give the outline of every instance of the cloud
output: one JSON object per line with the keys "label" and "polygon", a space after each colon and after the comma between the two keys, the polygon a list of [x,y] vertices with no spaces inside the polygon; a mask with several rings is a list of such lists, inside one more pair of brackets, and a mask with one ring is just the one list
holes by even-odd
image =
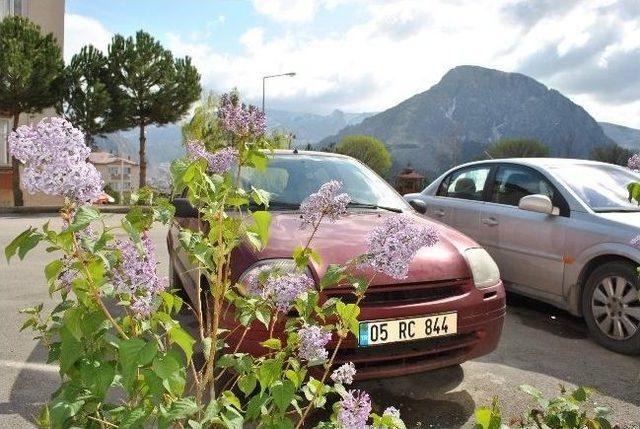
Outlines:
{"label": "cloud", "polygon": [[65,62],[69,63],[73,55],[79,52],[83,46],[90,44],[105,52],[111,40],[113,33],[106,29],[98,20],[88,17],[76,14],[65,14],[64,31],[65,31],[64,44],[64,54]]}
{"label": "cloud", "polygon": [[[293,71],[298,75],[268,80],[266,88],[267,107],[324,113],[337,109],[350,112],[384,110],[434,85],[450,69],[461,64],[472,64],[498,69],[525,73],[560,91],[582,105],[598,119],[640,126],[640,91],[640,0],[594,0],[589,2],[574,0],[430,0],[253,0],[254,10],[265,18],[247,20],[235,45],[211,43],[211,37],[177,32],[165,34],[164,44],[178,56],[190,55],[201,74],[206,88],[222,91],[237,87],[249,101],[259,103],[262,96],[262,76]],[[97,21],[77,15],[67,15],[66,53],[71,54],[88,41],[105,48],[112,34]],[[330,12],[339,5],[335,20]]]}

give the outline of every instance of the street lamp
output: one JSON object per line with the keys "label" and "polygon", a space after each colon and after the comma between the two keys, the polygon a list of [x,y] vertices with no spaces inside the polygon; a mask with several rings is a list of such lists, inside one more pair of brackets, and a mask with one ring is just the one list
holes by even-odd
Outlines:
{"label": "street lamp", "polygon": [[288,72],[290,73],[277,74],[273,75],[263,76],[262,95],[262,111],[264,114],[265,110],[265,85],[266,79],[278,77],[287,76],[292,77],[296,75],[296,73],[294,72]]}

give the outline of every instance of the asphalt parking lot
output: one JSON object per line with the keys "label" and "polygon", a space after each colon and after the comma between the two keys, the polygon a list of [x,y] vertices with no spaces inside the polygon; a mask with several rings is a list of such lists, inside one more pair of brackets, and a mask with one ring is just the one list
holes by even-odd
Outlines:
{"label": "asphalt parking lot", "polygon": [[[534,385],[548,395],[557,393],[559,385],[572,386],[582,385],[596,387],[599,393],[591,399],[594,405],[611,407],[615,412],[613,420],[623,428],[640,428],[640,357],[623,356],[605,350],[591,341],[581,320],[548,306],[512,295],[509,299],[508,313],[499,348],[490,355],[458,366],[411,376],[359,383],[359,387],[367,389],[372,395],[375,409],[381,410],[390,405],[398,407],[410,428],[456,428],[473,426],[473,412],[476,407],[490,404],[494,396],[500,396],[504,418],[518,417],[533,402],[517,388],[524,383]],[[41,302],[49,302],[41,268],[53,258],[40,247],[28,255],[25,261],[14,260],[9,266],[3,256],[0,265],[0,345],[0,428],[27,428],[42,404],[58,383],[57,368],[45,364],[45,351],[31,336],[30,332],[18,332],[23,318],[17,309]],[[45,215],[26,217],[0,217],[0,247],[4,248],[9,241],[29,225],[38,226],[51,218]],[[167,255],[165,245],[165,230],[157,229],[152,234],[163,270],[167,271]]]}

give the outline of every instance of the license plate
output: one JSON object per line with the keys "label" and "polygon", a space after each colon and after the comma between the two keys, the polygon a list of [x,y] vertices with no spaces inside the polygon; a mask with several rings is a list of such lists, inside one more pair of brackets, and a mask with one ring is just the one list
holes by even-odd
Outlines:
{"label": "license plate", "polygon": [[408,341],[450,335],[457,333],[457,312],[450,312],[441,314],[415,318],[363,321],[359,323],[359,346],[367,346],[390,343]]}

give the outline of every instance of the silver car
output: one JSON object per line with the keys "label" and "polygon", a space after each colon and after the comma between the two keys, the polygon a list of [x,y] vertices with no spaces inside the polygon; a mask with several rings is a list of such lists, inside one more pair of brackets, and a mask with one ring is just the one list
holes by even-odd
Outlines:
{"label": "silver car", "polygon": [[628,169],[609,164],[582,160],[543,158],[505,159],[474,162],[453,168],[431,183],[423,192],[405,195],[406,199],[418,210],[433,218],[456,228],[474,239],[487,249],[498,264],[506,289],[545,301],[584,318],[594,339],[609,349],[624,353],[640,353],[640,316],[639,285],[637,268],[640,263],[640,251],[629,242],[640,233],[640,209],[637,204],[629,202],[626,187],[630,182],[640,181],[640,175]]}

